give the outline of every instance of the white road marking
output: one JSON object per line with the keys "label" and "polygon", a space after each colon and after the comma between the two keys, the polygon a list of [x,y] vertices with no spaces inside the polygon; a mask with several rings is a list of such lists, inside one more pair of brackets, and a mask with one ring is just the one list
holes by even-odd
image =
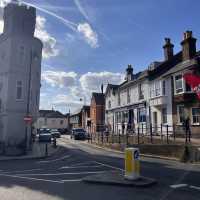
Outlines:
{"label": "white road marking", "polygon": [[74,169],[79,168],[98,168],[103,166],[101,165],[96,165],[92,166],[64,166],[59,169],[73,169],[76,168]]}
{"label": "white road marking", "polygon": [[125,171],[123,169],[110,165],[99,162],[95,161],[94,162],[100,165],[108,167],[112,169],[123,171]]}
{"label": "white road marking", "polygon": [[94,163],[96,161],[88,161],[86,162],[77,163],[72,165],[71,166],[71,167],[80,166],[85,166],[89,164],[90,163]]}
{"label": "white road marking", "polygon": [[75,175],[90,174],[94,174],[103,173],[107,171],[98,171],[90,172],[92,171],[88,171],[86,172],[74,172],[60,173],[54,173],[40,174],[15,174],[18,176],[24,176],[22,175],[29,176],[49,176],[64,175]]}
{"label": "white road marking", "polygon": [[68,156],[64,156],[60,158],[52,160],[40,161],[36,162],[39,163],[49,163],[58,161],[71,157],[71,155],[66,155]]}
{"label": "white road marking", "polygon": [[7,171],[3,172],[5,171],[2,172],[6,174],[11,173],[18,173],[27,172],[36,171],[43,170],[41,168],[37,168],[37,169],[23,170],[19,171]]}
{"label": "white road marking", "polygon": [[188,184],[177,184],[173,185],[170,185],[171,188],[175,189],[188,186]]}
{"label": "white road marking", "polygon": [[25,180],[39,181],[49,182],[56,183],[64,183],[61,181],[57,181],[45,179],[33,178],[21,176],[14,175],[0,174],[0,176],[4,176],[12,178],[27,179]]}
{"label": "white road marking", "polygon": [[191,185],[190,187],[189,185],[190,188],[195,189],[200,191],[200,187]]}
{"label": "white road marking", "polygon": [[81,182],[83,180],[81,179],[70,179],[72,180],[68,179],[70,180],[60,180],[65,183],[66,182]]}

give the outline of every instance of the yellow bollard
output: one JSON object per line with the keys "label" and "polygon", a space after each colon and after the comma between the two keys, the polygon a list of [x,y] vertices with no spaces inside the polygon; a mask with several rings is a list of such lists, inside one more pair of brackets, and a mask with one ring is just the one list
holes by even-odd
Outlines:
{"label": "yellow bollard", "polygon": [[140,178],[140,166],[139,153],[139,149],[137,148],[126,148],[125,151],[125,178],[129,180],[135,180],[139,178]]}

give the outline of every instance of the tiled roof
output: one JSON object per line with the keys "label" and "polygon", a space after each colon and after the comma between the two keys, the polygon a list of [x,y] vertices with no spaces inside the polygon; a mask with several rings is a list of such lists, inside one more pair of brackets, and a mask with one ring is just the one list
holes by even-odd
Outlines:
{"label": "tiled roof", "polygon": [[59,112],[60,111],[50,110],[41,110],[39,111],[40,117],[53,118],[65,118],[66,116]]}
{"label": "tiled roof", "polygon": [[105,95],[101,93],[92,93],[92,99],[93,97],[97,105],[104,105],[105,103]]}
{"label": "tiled roof", "polygon": [[169,70],[165,73],[164,72],[163,76],[167,76],[174,73],[181,71],[185,69],[189,69],[187,68],[192,67],[195,65],[198,65],[199,61],[198,60],[199,56],[198,58],[200,52],[197,52],[196,57],[187,61],[178,63],[178,64]]}
{"label": "tiled roof", "polygon": [[161,76],[177,65],[177,64],[182,62],[182,52],[178,52],[180,53],[175,54],[170,60],[162,62],[161,64],[157,66],[154,70],[150,70],[148,71],[149,75],[149,80],[153,80]]}

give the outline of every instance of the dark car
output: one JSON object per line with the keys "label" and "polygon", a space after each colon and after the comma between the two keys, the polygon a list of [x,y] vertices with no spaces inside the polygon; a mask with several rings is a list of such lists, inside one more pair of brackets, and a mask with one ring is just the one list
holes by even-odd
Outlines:
{"label": "dark car", "polygon": [[61,128],[63,129],[58,129],[58,131],[62,134],[60,135],[69,134],[69,130],[66,128]]}
{"label": "dark car", "polygon": [[60,138],[61,136],[60,132],[56,129],[51,129],[51,134],[53,138]]}
{"label": "dark car", "polygon": [[84,129],[80,128],[74,128],[76,129],[72,129],[71,138],[75,139],[76,140],[82,140],[86,139],[86,131]]}
{"label": "dark car", "polygon": [[49,129],[40,129],[38,133],[39,135],[39,142],[51,142],[52,137],[51,133]]}

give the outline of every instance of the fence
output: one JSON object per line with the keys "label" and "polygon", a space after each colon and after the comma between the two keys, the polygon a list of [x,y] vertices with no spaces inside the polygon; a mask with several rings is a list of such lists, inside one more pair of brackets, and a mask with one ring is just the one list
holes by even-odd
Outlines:
{"label": "fence", "polygon": [[90,137],[89,141],[92,142],[100,144],[108,143],[111,144],[116,144],[114,143],[130,145],[135,144],[164,144],[181,143],[179,144],[187,143],[191,141],[191,133],[190,129],[186,130],[184,126],[175,126],[165,125],[161,124],[160,126],[152,126],[152,124],[141,124],[141,125],[133,129],[120,132],[116,133],[107,131],[94,133],[90,133]]}

